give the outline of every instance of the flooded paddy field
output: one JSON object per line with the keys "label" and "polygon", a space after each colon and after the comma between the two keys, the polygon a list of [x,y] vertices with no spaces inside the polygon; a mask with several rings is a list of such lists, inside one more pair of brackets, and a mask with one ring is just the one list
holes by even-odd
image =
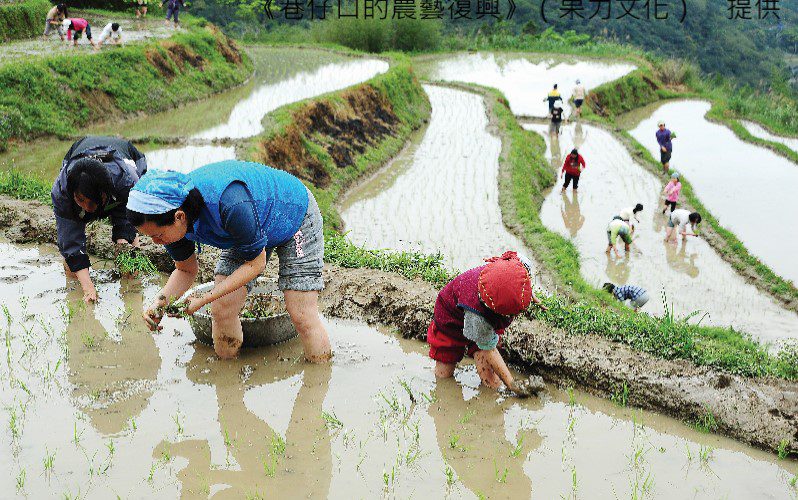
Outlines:
{"label": "flooded paddy field", "polygon": [[[3,48],[0,52],[0,64],[6,63],[36,55],[49,55],[83,53],[89,54],[112,50],[116,48],[109,40],[99,51],[94,52],[89,42],[84,36],[79,40],[77,48],[73,46],[71,41],[67,42],[65,33],[65,41],[60,41],[57,30],[49,35],[48,40],[40,36],[30,39],[14,40],[3,43]],[[70,8],[70,12],[73,17],[83,17],[89,21],[96,42],[106,23],[119,22],[122,28],[124,43],[145,42],[149,40],[167,38],[173,35],[176,31],[172,26],[165,26],[161,15],[153,16],[145,20],[125,17],[111,19],[103,15],[78,11],[73,12]]]}
{"label": "flooded paddy field", "polygon": [[428,128],[379,174],[351,191],[343,203],[341,211],[349,237],[354,243],[368,247],[431,253],[442,252],[447,266],[463,270],[479,265],[483,259],[501,253],[506,249],[516,249],[531,256],[520,241],[504,227],[498,200],[498,161],[501,150],[501,140],[491,129],[482,95],[427,84],[425,88],[433,107]]}
{"label": "flooded paddy field", "polygon": [[[105,279],[98,287],[103,300],[95,306],[83,307],[74,283],[65,280],[58,255],[48,246],[33,248],[2,243],[0,278],[3,341],[0,345],[0,379],[5,428],[0,434],[0,489],[12,496],[90,498],[124,497],[249,498],[273,496],[348,498],[356,497],[547,498],[557,497],[738,498],[793,498],[798,464],[699,430],[659,415],[614,404],[571,389],[549,386],[539,399],[516,400],[479,387],[474,366],[467,361],[451,380],[435,382],[424,343],[400,338],[387,329],[344,319],[325,319],[336,354],[331,365],[309,365],[301,361],[301,345],[295,340],[268,348],[244,351],[236,361],[220,361],[209,347],[195,343],[186,320],[166,319],[163,332],[152,336],[137,316],[143,304],[158,291],[159,282]],[[96,267],[98,276],[111,275],[101,262]]]}
{"label": "flooded paddy field", "polygon": [[[525,124],[524,128],[542,134],[548,146],[547,154],[558,175],[565,157],[576,146],[588,164],[581,177],[578,191],[561,192],[562,178],[547,194],[541,210],[541,219],[547,227],[572,240],[580,252],[582,276],[597,288],[608,281],[617,285],[634,284],[647,288],[651,299],[642,310],[653,315],[664,315],[666,305],[681,317],[698,310],[694,320],[706,325],[729,326],[748,333],[765,342],[798,336],[798,315],[786,309],[748,283],[701,238],[678,239],[674,242],[663,242],[668,216],[662,214],[662,181],[634,161],[623,145],[608,132],[598,127],[578,123],[564,126],[561,136],[549,136],[547,124]],[[606,226],[621,209],[643,203],[630,252],[624,254],[622,242],[618,242],[621,258],[605,254],[607,243]]]}
{"label": "flooded paddy field", "polygon": [[798,266],[794,257],[798,251],[798,234],[793,229],[792,215],[798,213],[798,197],[793,196],[794,186],[798,185],[798,169],[795,164],[768,149],[739,140],[727,127],[707,121],[704,117],[711,104],[704,101],[676,101],[637,110],[624,117],[619,122],[658,159],[658,147],[655,137],[658,120],[664,120],[668,128],[678,134],[673,141],[673,154],[671,168],[684,174],[705,206],[718,220],[722,226],[735,233],[750,251],[778,274],[789,280],[798,281]]}
{"label": "flooded paddy field", "polygon": [[416,58],[416,65],[420,74],[431,80],[471,83],[499,89],[507,98],[514,114],[541,117],[548,115],[548,105],[545,98],[556,83],[563,98],[565,115],[570,115],[572,111],[569,101],[577,78],[588,90],[621,77],[636,69],[632,64],[558,56],[503,53],[485,53],[467,54],[458,54]]}
{"label": "flooded paddy field", "polygon": [[769,141],[783,144],[794,151],[798,153],[798,138],[794,137],[787,137],[776,135],[770,132],[762,126],[754,122],[744,120],[740,120],[740,122],[746,129],[750,133],[754,136]]}
{"label": "flooded paddy field", "polygon": [[[243,86],[215,95],[208,99],[156,114],[132,119],[122,123],[105,123],[89,127],[86,133],[117,135],[134,140],[166,138],[190,141],[188,145],[167,147],[151,144],[142,147],[151,168],[167,168],[186,172],[211,162],[235,158],[234,146],[216,144],[218,139],[242,139],[256,135],[264,130],[263,121],[267,114],[281,106],[359,83],[387,70],[389,64],[383,60],[354,58],[321,50],[286,48],[255,47],[246,48],[255,65],[255,73],[248,83]],[[72,142],[48,139],[18,148],[0,156],[0,166],[16,168],[22,172],[29,172],[43,179],[54,179],[61,167],[61,161]]]}

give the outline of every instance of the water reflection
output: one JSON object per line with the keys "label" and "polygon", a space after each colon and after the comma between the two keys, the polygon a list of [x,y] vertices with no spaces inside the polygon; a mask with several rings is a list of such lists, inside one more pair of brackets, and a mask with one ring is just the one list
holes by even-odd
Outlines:
{"label": "water reflection", "polygon": [[138,314],[143,308],[141,286],[131,280],[124,280],[122,284],[99,285],[103,300],[95,306],[83,307],[82,294],[79,288],[68,293],[66,299],[75,312],[66,328],[66,339],[69,351],[68,366],[68,378],[74,388],[72,395],[79,407],[89,415],[92,425],[99,433],[107,436],[119,433],[129,425],[129,421],[140,414],[146,406],[155,389],[155,383],[161,364],[161,357],[151,334],[139,319]]}
{"label": "water reflection", "polygon": [[[460,385],[453,378],[438,382],[436,390],[437,400],[428,410],[434,420],[438,446],[442,451],[447,463],[456,474],[456,478],[471,492],[489,498],[529,498],[532,490],[532,482],[522,469],[529,453],[540,445],[543,439],[534,431],[523,431],[509,437],[505,419],[506,411],[518,401],[509,399],[497,405],[495,392],[484,390],[464,402]],[[538,398],[527,400],[526,408],[539,409],[543,406]]]}
{"label": "water reflection", "polygon": [[[327,496],[332,476],[332,463],[330,435],[321,418],[323,403],[327,394],[333,367],[327,364],[313,365],[301,362],[302,351],[300,342],[288,342],[279,348],[279,356],[264,356],[264,350],[247,351],[235,361],[219,361],[210,347],[198,345],[186,368],[186,377],[196,384],[208,385],[215,389],[219,427],[227,452],[224,464],[213,464],[208,440],[188,440],[175,443],[161,443],[153,453],[156,459],[166,451],[172,455],[185,458],[189,463],[178,475],[185,493],[206,496],[210,488],[223,489],[213,498],[239,498],[250,496],[306,498]],[[265,420],[263,415],[271,415],[270,421]]]}
{"label": "water reflection", "polygon": [[667,242],[663,241],[663,245],[665,249],[666,257],[669,266],[673,269],[694,278],[698,277],[700,270],[696,263],[699,254],[694,250],[688,253],[687,250],[688,243],[685,239],[678,242]]}
{"label": "water reflection", "polygon": [[585,218],[581,212],[577,192],[570,190],[571,196],[568,196],[568,191],[561,191],[561,197],[562,205],[560,209],[564,225],[569,231],[571,238],[575,237],[584,224]]}

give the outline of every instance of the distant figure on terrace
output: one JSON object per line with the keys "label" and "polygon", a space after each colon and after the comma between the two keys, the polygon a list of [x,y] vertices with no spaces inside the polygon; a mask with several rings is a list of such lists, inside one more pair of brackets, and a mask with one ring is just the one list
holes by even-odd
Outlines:
{"label": "distant figure on terrace", "polygon": [[68,12],[65,4],[61,3],[51,8],[48,12],[45,23],[45,29],[43,35],[46,39],[53,30],[57,31],[62,42],[64,39],[64,29],[62,25],[63,21],[68,17]]}
{"label": "distant figure on terrace", "polygon": [[80,18],[67,18],[62,23],[62,27],[67,30],[67,40],[73,40],[73,46],[77,46],[78,40],[85,32],[86,38],[93,47],[96,45],[92,39],[91,27],[86,19]]}

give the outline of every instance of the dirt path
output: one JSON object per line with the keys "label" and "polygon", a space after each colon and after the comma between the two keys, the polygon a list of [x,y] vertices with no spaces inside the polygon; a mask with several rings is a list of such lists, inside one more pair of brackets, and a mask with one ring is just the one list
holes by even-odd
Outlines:
{"label": "dirt path", "polygon": [[[784,439],[790,449],[798,449],[798,382],[731,376],[684,361],[658,359],[598,337],[572,336],[531,319],[521,319],[512,325],[507,334],[506,348],[510,357],[525,369],[538,372],[551,381],[561,384],[573,383],[593,393],[608,397],[626,385],[630,404],[660,411],[689,422],[694,422],[711,414],[718,432],[759,447],[775,451]],[[423,339],[431,317],[437,290],[431,284],[407,280],[397,275],[368,269],[345,269],[329,265],[325,272],[327,287],[322,295],[323,312],[330,316],[382,323],[398,328],[405,337]],[[2,196],[0,200],[0,228],[13,243],[55,243],[55,225],[50,207],[38,202],[26,202]],[[109,225],[95,224],[90,227],[88,248],[91,253],[106,258],[113,257]],[[143,248],[161,271],[168,272],[174,265],[160,247],[147,242]],[[201,256],[203,280],[211,275],[216,252],[209,248]]]}

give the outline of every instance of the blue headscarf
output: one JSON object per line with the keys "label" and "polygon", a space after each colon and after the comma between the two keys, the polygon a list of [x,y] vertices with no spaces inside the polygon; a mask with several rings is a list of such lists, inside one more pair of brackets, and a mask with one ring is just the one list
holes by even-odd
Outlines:
{"label": "blue headscarf", "polygon": [[128,198],[127,209],[143,214],[150,215],[162,214],[178,208],[183,204],[194,185],[190,177],[180,172],[161,170],[149,170],[135,185],[131,190]]}

